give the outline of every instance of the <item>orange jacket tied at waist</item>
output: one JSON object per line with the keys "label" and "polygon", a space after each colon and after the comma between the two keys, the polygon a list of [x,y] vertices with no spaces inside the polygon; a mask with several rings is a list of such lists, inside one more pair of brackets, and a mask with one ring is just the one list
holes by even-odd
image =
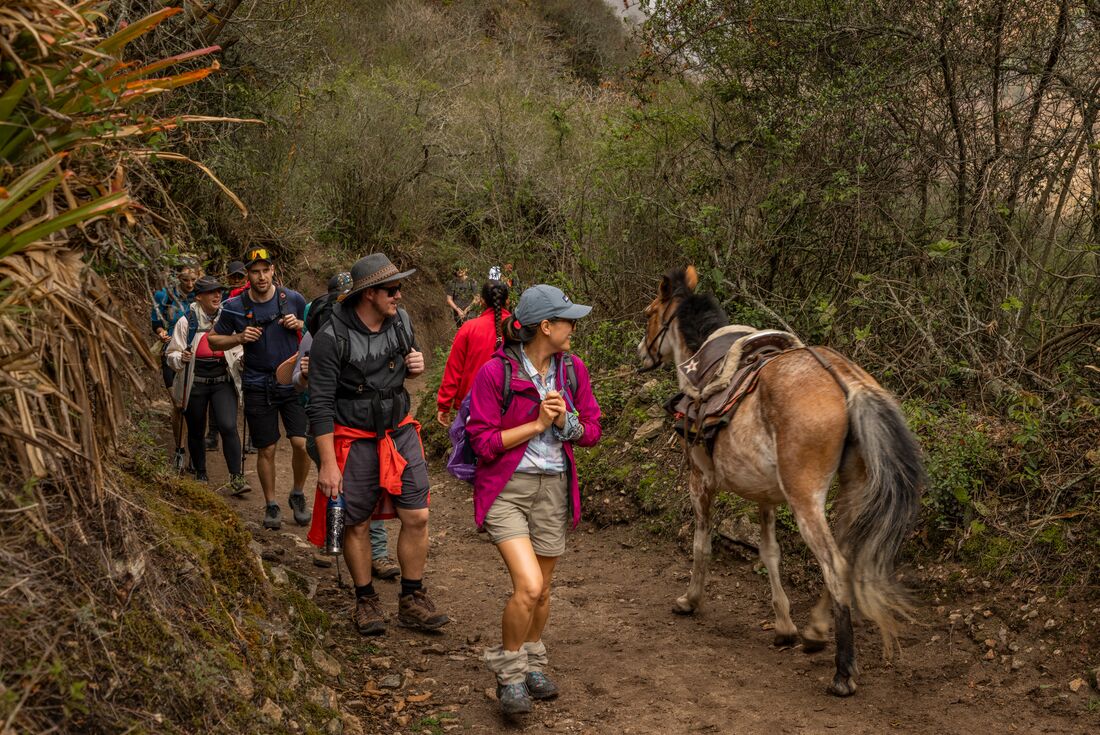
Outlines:
{"label": "orange jacket tied at waist", "polygon": [[[391,496],[401,494],[403,473],[407,465],[406,459],[400,454],[392,437],[393,429],[389,429],[377,444],[379,459],[379,485],[384,491],[371,519],[388,519],[396,516]],[[333,443],[338,469],[343,474],[352,443],[362,439],[377,439],[377,432],[352,428],[337,423],[334,427]],[[328,498],[318,487],[315,492],[315,498],[312,520],[307,539],[316,546],[324,547],[326,515]],[[396,428],[413,425],[419,440],[421,426],[410,413]]]}

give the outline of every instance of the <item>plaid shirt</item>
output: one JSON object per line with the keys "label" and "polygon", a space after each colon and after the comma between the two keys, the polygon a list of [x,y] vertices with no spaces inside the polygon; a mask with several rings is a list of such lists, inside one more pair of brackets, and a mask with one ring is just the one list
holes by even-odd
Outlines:
{"label": "plaid shirt", "polygon": [[[564,472],[566,468],[562,441],[557,438],[552,426],[544,432],[530,439],[516,472],[539,474],[556,474]],[[540,398],[544,399],[548,392],[556,388],[556,358],[551,358],[548,374],[545,382],[531,362],[523,349],[520,349],[523,370],[539,392]]]}

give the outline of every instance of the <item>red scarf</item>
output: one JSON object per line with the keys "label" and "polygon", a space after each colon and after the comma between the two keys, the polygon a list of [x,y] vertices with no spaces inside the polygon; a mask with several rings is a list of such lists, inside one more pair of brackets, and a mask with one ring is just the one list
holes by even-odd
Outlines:
{"label": "red scarf", "polygon": [[[379,461],[379,485],[384,490],[371,520],[395,518],[396,514],[391,496],[401,495],[403,473],[407,465],[406,459],[400,454],[392,437],[393,429],[388,429],[383,439],[377,442]],[[333,444],[338,467],[342,475],[352,445],[356,440],[377,438],[376,432],[343,426],[337,423],[334,427]],[[318,487],[316,491],[312,520],[307,539],[316,546],[323,547],[325,538],[325,521],[328,498]],[[419,440],[421,426],[410,413],[396,428],[403,427],[410,424],[414,426]]]}

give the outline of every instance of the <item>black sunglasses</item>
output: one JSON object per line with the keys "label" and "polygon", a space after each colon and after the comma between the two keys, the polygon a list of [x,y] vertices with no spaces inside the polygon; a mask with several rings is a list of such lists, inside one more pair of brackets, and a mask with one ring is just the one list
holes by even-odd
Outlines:
{"label": "black sunglasses", "polygon": [[559,318],[555,317],[548,320],[552,323],[564,322],[569,323],[571,327],[575,328],[576,326],[577,320],[573,319]]}
{"label": "black sunglasses", "polygon": [[401,284],[391,286],[382,286],[378,287],[378,290],[383,291],[387,294],[388,297],[393,297],[403,289]]}

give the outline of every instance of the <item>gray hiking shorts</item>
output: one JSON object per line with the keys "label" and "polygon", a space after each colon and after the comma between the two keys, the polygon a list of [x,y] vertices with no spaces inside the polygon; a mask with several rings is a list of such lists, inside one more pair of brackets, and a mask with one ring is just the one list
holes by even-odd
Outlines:
{"label": "gray hiking shorts", "polygon": [[[361,439],[354,442],[350,448],[343,475],[343,490],[346,506],[345,525],[352,526],[369,520],[384,490],[379,485],[379,464],[377,439]],[[430,485],[428,471],[419,437],[414,426],[409,424],[394,431],[392,435],[398,451],[407,463],[402,476],[401,495],[392,496],[393,505],[398,509],[420,509],[428,507]]]}

